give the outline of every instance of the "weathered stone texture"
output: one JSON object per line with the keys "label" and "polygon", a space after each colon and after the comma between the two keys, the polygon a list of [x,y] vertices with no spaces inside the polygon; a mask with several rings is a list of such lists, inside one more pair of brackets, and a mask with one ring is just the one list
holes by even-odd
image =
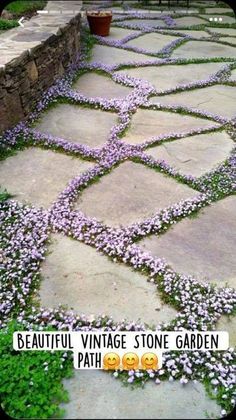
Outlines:
{"label": "weathered stone texture", "polygon": [[10,128],[20,121],[25,119],[32,110],[35,104],[40,98],[43,92],[49,88],[56,80],[64,74],[65,70],[74,60],[80,48],[80,13],[74,16],[70,15],[63,23],[56,21],[56,14],[53,30],[48,30],[46,17],[41,23],[42,17],[36,17],[32,19],[31,30],[37,20],[37,27],[33,37],[28,27],[29,21],[27,27],[14,29],[13,36],[10,34],[8,39],[4,38],[0,48],[1,57],[0,62],[0,134],[5,130]]}

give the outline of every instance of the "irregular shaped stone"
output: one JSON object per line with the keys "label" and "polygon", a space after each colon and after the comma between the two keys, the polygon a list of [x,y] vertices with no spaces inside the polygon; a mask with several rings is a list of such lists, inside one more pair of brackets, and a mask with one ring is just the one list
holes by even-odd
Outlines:
{"label": "irregular shaped stone", "polygon": [[76,207],[90,217],[95,217],[110,226],[114,226],[125,225],[140,221],[150,216],[159,210],[183,199],[197,195],[195,191],[185,185],[179,183],[167,176],[160,174],[144,165],[131,162],[125,162],[120,165],[109,174],[103,177],[100,181],[84,190],[77,202]]}
{"label": "irregular shaped stone", "polygon": [[116,40],[120,40],[124,38],[130,34],[137,33],[138,35],[139,31],[136,31],[124,28],[116,27],[111,26],[109,36],[106,37],[106,39]]}
{"label": "irregular shaped stone", "polygon": [[118,322],[125,318],[129,320],[146,322],[152,325],[156,325],[163,321],[169,321],[176,316],[176,311],[167,305],[162,303],[154,285],[147,282],[145,277],[126,266],[111,261],[105,256],[100,255],[94,248],[72,239],[61,235],[53,235],[53,242],[49,249],[50,253],[47,257],[42,267],[42,274],[44,279],[41,284],[40,295],[42,305],[48,307],[57,307],[59,303],[67,305],[79,314],[94,315],[105,314],[112,316],[114,320]]}
{"label": "irregular shaped stone", "polygon": [[175,23],[176,23],[176,27],[180,26],[191,26],[204,24],[206,22],[205,20],[198,17],[189,16],[185,16],[183,17],[182,17],[174,19]]}
{"label": "irregular shaped stone", "polygon": [[170,142],[166,142],[159,146],[146,149],[146,153],[152,156],[156,159],[163,159],[173,167],[179,170],[184,174],[196,176],[200,176],[212,169],[227,158],[234,146],[234,143],[226,132],[216,132],[214,133],[210,133],[192,136]]}
{"label": "irregular shaped stone", "polygon": [[225,13],[228,13],[233,11],[231,7],[227,8],[227,5],[225,4],[226,7],[223,8],[219,7],[207,8],[206,7],[205,12],[210,14],[212,15],[217,14],[221,14],[221,15]]}
{"label": "irregular shaped stone", "polygon": [[[219,16],[222,18],[222,21],[219,21],[220,24],[231,23],[235,23],[235,17],[233,17],[221,14],[223,15]],[[206,14],[202,14],[201,17],[205,17],[204,18],[209,20],[210,17],[212,17],[212,15]]]}
{"label": "irregular shaped stone", "polygon": [[229,334],[229,347],[236,347],[236,317],[234,316],[229,316],[223,315],[219,320],[216,325],[216,330],[219,331],[227,331]]}
{"label": "irregular shaped stone", "polygon": [[[169,135],[172,133],[184,133],[192,130],[193,129],[208,128],[212,125],[216,127],[220,125],[209,120],[165,111],[154,110],[138,109],[134,115],[132,116],[131,125],[127,133],[123,139],[126,142],[132,144],[140,144],[154,136],[165,135]],[[155,96],[151,102],[155,104]],[[162,99],[164,97],[158,97],[158,101]]]}
{"label": "irregular shaped stone", "polygon": [[[199,38],[212,36],[210,34],[205,31],[201,30],[181,30],[177,29],[177,33],[178,32],[184,35],[185,34],[191,36],[195,37],[193,38]],[[169,33],[173,32],[170,29]]]}
{"label": "irregular shaped stone", "polygon": [[236,81],[236,69],[235,69],[231,71],[231,75],[229,79],[231,81]]}
{"label": "irregular shaped stone", "polygon": [[161,91],[174,88],[179,85],[182,85],[207,79],[209,77],[214,74],[223,67],[227,63],[204,63],[200,64],[172,65],[156,66],[148,66],[136,68],[131,68],[119,71],[118,73],[127,74],[133,77],[142,78],[150,82],[157,90],[157,92],[161,92]]}
{"label": "irregular shaped stone", "polygon": [[235,107],[236,95],[236,91],[235,87],[230,86],[218,85],[214,85],[209,87],[201,88],[189,91],[175,93],[164,96],[151,98],[150,103],[160,103],[164,105],[175,105],[184,106],[192,108],[196,108],[202,111],[210,112],[224,117],[231,118],[235,117],[236,111]]}
{"label": "irregular shaped stone", "polygon": [[24,202],[32,204],[36,206],[48,207],[56,200],[58,195],[64,190],[71,179],[92,167],[94,163],[83,161],[78,158],[74,158],[48,150],[43,150],[39,148],[29,148],[14,155],[1,162],[0,169],[0,180],[1,187],[5,188],[12,194],[14,194],[14,199]]}
{"label": "irregular shaped stone", "polygon": [[214,27],[206,27],[206,29],[213,33],[217,33],[226,35],[230,35],[235,36],[235,29],[233,28],[222,28],[218,27],[220,28]]}
{"label": "irregular shaped stone", "polygon": [[140,27],[141,30],[144,26],[150,28],[166,27],[164,20],[158,19],[130,19],[122,22],[128,25],[130,25],[128,24],[134,25],[134,24]]}
{"label": "irregular shaped stone", "polygon": [[153,53],[157,52],[161,49],[166,46],[173,41],[179,38],[175,36],[166,35],[158,33],[149,33],[151,34],[146,34],[130,41],[125,44],[134,47],[142,48],[148,51]]}
{"label": "irregular shaped stone", "polygon": [[181,45],[173,51],[172,56],[173,58],[177,57],[182,58],[194,58],[225,57],[232,58],[236,57],[236,50],[234,47],[221,44],[216,42],[204,41],[198,41],[192,40],[194,41],[189,41]]}
{"label": "irregular shaped stone", "polygon": [[230,196],[200,211],[197,218],[187,218],[181,221],[170,230],[160,237],[154,236],[146,238],[139,243],[144,249],[149,251],[154,255],[160,257],[164,257],[171,266],[179,273],[195,276],[198,280],[212,282],[223,288],[226,282],[230,287],[236,287],[236,262],[234,252],[236,237],[236,220],[235,216],[236,196]]}
{"label": "irregular shaped stone", "polygon": [[73,85],[73,89],[78,91],[79,93],[84,95],[88,97],[100,97],[109,99],[118,98],[123,98],[132,92],[132,88],[130,88],[114,82],[110,77],[104,76],[92,72],[88,72],[79,77],[79,78],[75,84]]}
{"label": "irregular shaped stone", "polygon": [[[235,44],[236,46],[236,37],[222,37],[221,36],[220,41],[227,42],[233,44]],[[236,29],[235,32],[236,34]]]}
{"label": "irregular shaped stone", "polygon": [[[117,117],[115,113],[83,107],[77,105],[59,104],[54,108],[45,113],[37,124],[35,128],[43,133],[50,134],[54,136],[66,139],[75,143],[84,144],[93,147],[100,146],[106,142],[111,128],[117,121]],[[99,127],[99,132],[97,128],[97,127]]]}
{"label": "irregular shaped stone", "polygon": [[106,46],[102,45],[95,45],[93,48],[91,61],[100,62],[104,64],[113,65],[126,63],[132,61],[136,63],[149,60],[151,61],[155,61],[157,59],[146,55],[113,47]]}
{"label": "irregular shaped stone", "polygon": [[[213,418],[220,418],[220,408],[215,401],[208,397],[203,385],[199,383],[195,384],[192,381],[183,387],[178,381],[173,382],[163,381],[159,386],[151,381],[146,383],[144,388],[139,387],[134,389],[122,386],[121,381],[112,377],[112,375],[106,372],[98,370],[80,370],[75,372],[74,377],[64,380],[64,386],[68,390],[70,397],[69,403],[60,405],[66,410],[65,419],[100,419],[104,418],[111,419],[139,419],[143,418],[148,419],[207,419],[209,415]],[[91,403],[96,396],[96,405]]]}

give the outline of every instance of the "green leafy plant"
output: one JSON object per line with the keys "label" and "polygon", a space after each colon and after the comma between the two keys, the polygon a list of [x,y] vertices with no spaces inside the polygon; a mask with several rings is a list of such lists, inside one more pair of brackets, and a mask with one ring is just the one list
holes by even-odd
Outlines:
{"label": "green leafy plant", "polygon": [[1,186],[0,188],[0,202],[3,201],[4,201],[12,197],[13,196],[9,193],[8,193],[6,189],[4,190],[1,189]]}
{"label": "green leafy plant", "polygon": [[53,353],[48,351],[15,351],[13,348],[13,332],[24,330],[23,326],[12,321],[8,326],[0,332],[0,397],[2,409],[9,415],[14,418],[45,418],[58,417],[62,416],[63,411],[57,407],[62,402],[68,402],[68,396],[67,391],[63,388],[62,381],[63,377],[68,377],[72,375],[73,367],[72,360],[70,354],[57,351]]}
{"label": "green leafy plant", "polygon": [[19,0],[18,1],[14,1],[10,3],[6,6],[6,10],[7,10],[15,15],[19,16],[24,13],[31,12],[44,8],[47,2],[42,0],[33,0],[29,1]]}

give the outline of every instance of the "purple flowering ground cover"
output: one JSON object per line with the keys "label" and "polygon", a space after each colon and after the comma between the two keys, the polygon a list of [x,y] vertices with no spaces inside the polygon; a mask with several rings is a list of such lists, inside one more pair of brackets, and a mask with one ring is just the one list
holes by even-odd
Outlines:
{"label": "purple flowering ground cover", "polygon": [[[236,68],[235,57],[194,58],[184,59],[170,57],[174,50],[195,37],[178,32],[193,27],[176,27],[176,22],[171,16],[162,15],[163,26],[151,28],[144,23],[149,16],[144,13],[133,12],[128,16],[114,18],[114,26],[131,29],[130,34],[121,40],[90,36],[85,23],[82,35],[82,50],[77,60],[62,79],[58,80],[45,94],[27,121],[4,133],[1,139],[1,158],[4,159],[29,147],[41,147],[95,162],[93,167],[71,180],[48,210],[23,204],[13,198],[0,201],[0,261],[1,277],[0,300],[0,327],[5,328],[11,320],[15,319],[26,328],[48,328],[86,330],[103,328],[107,330],[144,330],[145,326],[140,323],[124,321],[114,322],[110,314],[93,317],[79,316],[63,307],[53,309],[41,307],[37,294],[40,286],[42,262],[46,259],[51,233],[61,233],[94,248],[111,259],[116,264],[121,263],[143,273],[147,280],[156,286],[164,302],[173,306],[178,312],[175,319],[168,323],[156,325],[157,330],[213,330],[221,315],[235,315],[236,291],[229,287],[220,287],[199,281],[189,275],[179,274],[172,269],[163,258],[154,257],[140,247],[139,240],[150,235],[165,234],[172,225],[187,217],[197,216],[200,210],[235,193],[236,167],[235,146],[225,161],[200,177],[184,174],[162,159],[155,159],[147,152],[153,147],[197,134],[226,131],[234,142],[236,137],[236,118],[229,118],[216,114],[194,108],[171,105],[152,104],[148,99],[172,93],[224,84],[235,87],[235,82],[229,80],[232,70]],[[127,160],[137,162],[192,188],[196,193],[195,197],[182,200],[159,211],[142,221],[117,228],[111,227],[74,209],[75,202],[84,190],[110,174],[115,167]],[[235,351],[231,348],[224,352],[169,352],[163,354],[163,368],[158,371],[149,371],[142,373],[138,371],[118,371],[113,374],[115,378],[132,385],[139,384],[144,385],[149,379],[158,384],[164,380],[172,381],[177,380],[184,386],[190,381],[201,381],[210,394],[220,404],[222,417],[231,411],[235,403]],[[118,113],[118,122],[112,128],[103,147],[95,148],[38,131],[36,125],[40,117],[60,103],[72,104]],[[139,109],[168,111],[176,114],[194,116],[209,121],[213,126],[149,137],[135,146],[124,141],[125,134],[129,131],[134,113]],[[190,63],[222,62],[222,68],[204,80],[192,82],[157,92],[154,86],[146,80],[133,77],[117,71],[136,67],[178,65],[184,69]],[[83,74],[94,71],[132,89],[124,99],[90,98],[73,89],[73,83]],[[91,50],[97,44],[147,55],[147,61],[136,62],[130,61],[120,64],[107,64],[91,61]],[[168,27],[179,38],[153,53],[141,48],[125,45],[129,41],[153,33],[165,34]],[[212,33],[211,42],[230,45],[219,40],[219,34]],[[128,19],[140,18],[140,24],[128,24]],[[210,32],[205,25],[199,25],[193,29]],[[197,41],[204,42],[204,38]]]}

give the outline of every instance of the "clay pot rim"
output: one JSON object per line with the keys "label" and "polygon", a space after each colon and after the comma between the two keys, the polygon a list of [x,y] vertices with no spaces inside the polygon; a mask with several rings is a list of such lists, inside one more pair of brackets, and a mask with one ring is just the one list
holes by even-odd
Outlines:
{"label": "clay pot rim", "polygon": [[98,14],[102,12],[87,11],[86,14],[88,17],[101,18],[110,17],[112,16],[112,12],[106,12],[106,14]]}

